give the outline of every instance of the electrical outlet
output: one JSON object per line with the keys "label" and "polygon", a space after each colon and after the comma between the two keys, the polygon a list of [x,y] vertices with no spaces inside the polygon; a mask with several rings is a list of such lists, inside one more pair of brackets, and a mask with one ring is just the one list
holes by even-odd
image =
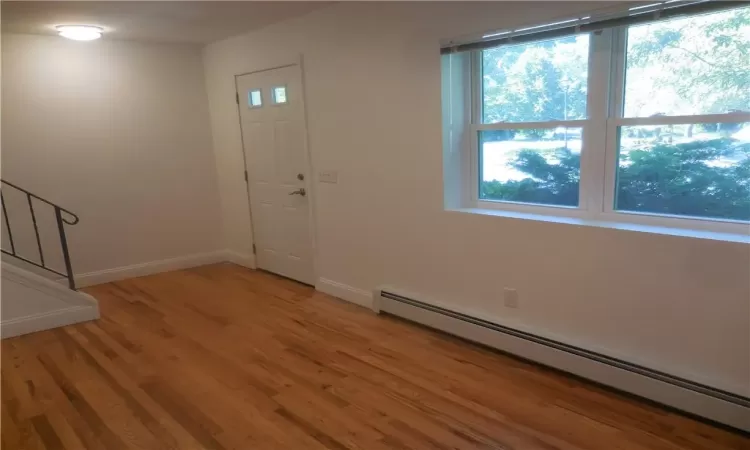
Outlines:
{"label": "electrical outlet", "polygon": [[504,288],[504,296],[503,294],[504,301],[504,305],[509,308],[519,308],[519,301],[518,294],[516,289],[508,288]]}
{"label": "electrical outlet", "polygon": [[336,184],[338,181],[338,175],[337,171],[332,170],[328,170],[326,171],[320,171],[319,174],[319,182],[323,183],[327,183]]}

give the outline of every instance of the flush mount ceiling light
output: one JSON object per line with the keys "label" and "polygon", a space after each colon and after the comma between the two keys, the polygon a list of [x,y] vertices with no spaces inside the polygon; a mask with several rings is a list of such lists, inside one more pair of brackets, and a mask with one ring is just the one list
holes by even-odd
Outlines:
{"label": "flush mount ceiling light", "polygon": [[88,25],[60,25],[55,27],[61,36],[72,40],[87,41],[98,39],[101,37],[103,29],[100,27]]}

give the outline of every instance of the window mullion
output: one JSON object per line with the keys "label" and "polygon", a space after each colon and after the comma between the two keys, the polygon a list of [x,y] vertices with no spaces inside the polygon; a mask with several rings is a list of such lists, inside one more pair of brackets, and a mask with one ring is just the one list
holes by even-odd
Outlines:
{"label": "window mullion", "polygon": [[481,51],[471,51],[471,92],[472,106],[470,119],[472,124],[483,124],[483,77],[482,56]]}
{"label": "window mullion", "polygon": [[609,107],[609,117],[617,119],[624,117],[624,94],[626,70],[627,32],[627,27],[625,27],[611,29],[612,36],[610,68],[607,75],[610,77]]}
{"label": "window mullion", "polygon": [[581,156],[581,174],[580,207],[588,211],[591,216],[603,210],[605,153],[607,137],[608,98],[609,94],[612,39],[611,30],[605,30],[598,33],[592,33],[588,75],[587,110],[588,121],[584,129]]}
{"label": "window mullion", "polygon": [[609,116],[605,126],[606,135],[604,144],[605,154],[603,184],[603,213],[611,213],[614,209],[615,196],[617,177],[618,153],[618,120],[623,117],[624,105],[624,94],[626,67],[627,31],[625,27],[611,29],[612,37],[610,49],[610,63],[607,73],[610,83],[609,91],[607,95]]}
{"label": "window mullion", "polygon": [[482,123],[483,107],[483,90],[482,86],[483,80],[482,57],[481,51],[472,51],[469,60],[469,66],[470,92],[468,97],[470,100],[468,120],[470,125],[467,128],[468,133],[469,151],[468,157],[469,173],[468,185],[466,187],[470,206],[475,206],[479,196],[479,184],[482,176],[478,135],[476,125]]}

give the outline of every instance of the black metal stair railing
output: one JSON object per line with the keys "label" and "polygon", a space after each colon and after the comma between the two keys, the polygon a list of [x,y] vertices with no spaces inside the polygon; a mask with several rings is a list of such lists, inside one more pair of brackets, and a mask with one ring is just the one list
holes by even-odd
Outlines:
{"label": "black metal stair railing", "polygon": [[[3,253],[19,259],[27,263],[67,278],[70,289],[75,290],[75,282],[73,274],[65,229],[65,224],[74,225],[78,223],[79,219],[77,215],[10,182],[1,179],[3,189],[0,192],[0,199],[2,203],[2,208],[10,249],[0,248]],[[17,251],[13,235],[3,192],[7,187],[25,194],[34,230],[39,257],[39,263],[21,255]],[[65,274],[53,268],[46,263],[41,241],[33,199],[39,200],[53,208],[65,267]]]}

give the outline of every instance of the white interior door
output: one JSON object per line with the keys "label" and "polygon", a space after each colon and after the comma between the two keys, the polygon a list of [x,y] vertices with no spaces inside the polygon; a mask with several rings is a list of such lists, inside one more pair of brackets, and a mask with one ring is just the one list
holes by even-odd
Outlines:
{"label": "white interior door", "polygon": [[256,251],[256,263],[258,267],[308,284],[314,284],[314,274],[310,225],[310,200],[308,167],[306,145],[306,128],[300,67],[295,65],[240,76],[236,78],[239,97],[239,106],[253,228]]}

